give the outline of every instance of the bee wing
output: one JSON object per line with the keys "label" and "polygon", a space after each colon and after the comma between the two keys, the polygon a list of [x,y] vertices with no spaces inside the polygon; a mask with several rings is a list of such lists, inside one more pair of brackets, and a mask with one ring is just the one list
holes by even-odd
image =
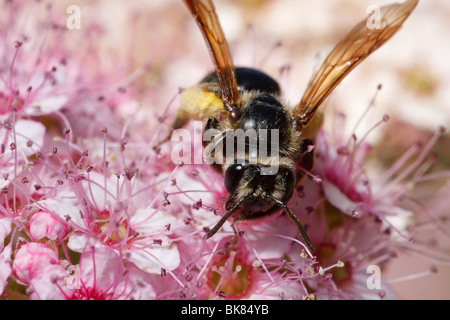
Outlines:
{"label": "bee wing", "polygon": [[238,90],[235,70],[227,43],[217,16],[212,0],[183,0],[192,14],[201,30],[207,45],[212,61],[214,65],[221,91],[221,94],[225,109],[232,113],[237,111],[240,101],[240,96]]}
{"label": "bee wing", "polygon": [[402,3],[398,3],[381,7],[379,12],[375,12],[373,27],[368,25],[372,16],[356,25],[344,39],[337,44],[327,57],[317,72],[313,75],[303,96],[300,102],[294,109],[294,114],[298,128],[303,128],[309,123],[320,105],[347,74],[368,56],[392,37],[411,13],[417,4],[419,0],[408,0]]}

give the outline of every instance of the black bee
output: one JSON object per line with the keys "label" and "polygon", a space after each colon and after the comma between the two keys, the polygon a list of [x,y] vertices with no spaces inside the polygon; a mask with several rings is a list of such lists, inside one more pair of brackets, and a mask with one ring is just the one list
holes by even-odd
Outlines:
{"label": "black bee", "polygon": [[[354,27],[344,39],[340,41],[327,57],[319,69],[313,76],[300,102],[292,109],[282,103],[279,98],[280,90],[278,83],[263,72],[249,68],[235,68],[223,33],[212,0],[184,0],[204,36],[215,70],[196,86],[185,90],[181,97],[181,107],[174,123],[174,128],[181,127],[188,119],[206,120],[205,131],[213,129],[218,133],[208,141],[204,142],[205,150],[209,150],[216,158],[222,157],[224,161],[211,165],[224,176],[224,184],[229,195],[226,205],[227,212],[207,234],[207,238],[213,236],[221,227],[226,220],[232,216],[234,220],[247,220],[261,218],[283,210],[297,226],[307,246],[314,252],[314,247],[297,216],[288,208],[287,203],[291,198],[296,187],[300,185],[305,177],[305,170],[311,170],[314,162],[314,153],[310,151],[322,119],[317,109],[330,93],[351,70],[389,39],[399,29],[418,3],[418,0],[411,0],[381,7],[378,25],[370,27],[365,19]],[[266,156],[254,155],[248,143],[244,152],[226,152],[226,139],[234,132],[240,129],[245,133],[256,132],[256,142],[266,141],[271,151],[274,146],[269,143],[270,137],[260,135],[260,132],[277,132],[279,142],[276,146],[277,154],[269,152]],[[273,159],[277,160],[272,174],[262,173],[266,168],[273,168],[274,164]],[[221,146],[222,151],[219,155],[214,151]]]}

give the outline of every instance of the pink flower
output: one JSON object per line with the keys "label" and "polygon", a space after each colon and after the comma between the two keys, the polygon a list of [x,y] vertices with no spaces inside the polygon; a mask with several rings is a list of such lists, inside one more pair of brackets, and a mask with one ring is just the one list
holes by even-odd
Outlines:
{"label": "pink flower", "polygon": [[31,299],[42,299],[47,300],[51,299],[86,300],[135,299],[151,299],[155,297],[155,291],[144,274],[137,271],[132,267],[125,273],[125,267],[119,254],[113,250],[107,247],[96,247],[88,249],[82,253],[79,264],[75,266],[69,266],[67,270],[60,265],[48,264],[41,270],[41,274],[32,279],[30,287],[35,288],[31,294]]}
{"label": "pink flower", "polygon": [[[258,273],[253,267],[252,262],[252,255],[243,247],[236,247],[231,243],[222,242],[222,244],[218,247],[220,254],[213,255],[205,266],[205,289],[208,288],[208,294],[210,299],[216,297],[232,299],[242,299],[250,296],[257,282],[255,278]],[[220,246],[225,245],[225,247]]]}
{"label": "pink flower", "polygon": [[48,212],[44,211],[40,211],[32,216],[30,223],[30,235],[33,240],[36,241],[46,238],[51,240],[60,239],[64,238],[68,231],[68,227],[66,223],[58,219],[53,215]]}
{"label": "pink flower", "polygon": [[[165,212],[151,207],[135,208],[143,204],[135,201],[139,199],[138,195],[122,201],[122,196],[115,187],[117,176],[107,177],[93,171],[88,174],[89,179],[84,179],[77,185],[73,185],[73,189],[61,188],[59,195],[39,202],[39,207],[53,214],[44,217],[53,217],[55,222],[67,221],[67,225],[73,230],[69,236],[67,246],[72,250],[80,253],[85,251],[88,245],[98,247],[108,246],[141,269],[149,273],[160,273],[162,269],[169,271],[179,267],[180,257],[176,243],[171,240],[170,236],[177,227],[177,219],[172,215]],[[81,203],[91,204],[90,212],[86,212]],[[34,226],[36,214],[30,222],[30,230]],[[67,226],[59,230],[62,236],[67,230]],[[130,193],[134,192],[132,188],[125,191]],[[140,186],[138,181],[136,187]]]}
{"label": "pink flower", "polygon": [[23,283],[27,285],[35,278],[41,277],[48,265],[56,265],[59,263],[59,259],[56,253],[46,245],[42,243],[37,243],[31,242],[23,245],[14,255],[13,267],[13,271],[19,280]]}
{"label": "pink flower", "polygon": [[[80,252],[85,248],[86,244],[92,241],[95,234],[95,245],[106,245],[119,251],[128,260],[143,270],[150,273],[160,273],[162,268],[172,270],[178,267],[180,259],[177,245],[169,237],[177,227],[177,220],[174,216],[162,211],[151,208],[153,207],[136,208],[118,200],[121,196],[116,197],[117,191],[113,184],[113,180],[91,171],[89,180],[84,181],[84,190],[86,197],[93,207],[96,213],[87,226],[85,221],[75,228],[75,232],[70,236],[68,245],[72,250]],[[65,206],[56,210],[61,213],[67,212]],[[79,210],[73,210],[75,217],[79,216]],[[88,227],[88,231],[83,230]]]}
{"label": "pink flower", "polygon": [[[420,152],[417,144],[412,147],[387,170],[375,178],[371,178],[364,165],[364,159],[371,147],[365,140],[370,131],[366,133],[362,140],[358,141],[355,134],[346,141],[342,135],[336,134],[331,138],[322,130],[317,140],[317,163],[316,170],[322,178],[323,191],[330,202],[344,213],[354,217],[358,217],[367,214],[375,215],[404,237],[410,237],[395,226],[393,222],[396,218],[404,219],[415,214],[403,200],[407,193],[411,191],[414,185],[420,182],[425,171],[424,169],[429,167],[427,156],[431,148],[436,142],[439,136],[444,132],[442,127]],[[338,115],[336,119],[336,126],[344,125],[345,115]],[[377,125],[388,120],[386,115]],[[409,160],[413,161],[411,165],[404,165]],[[407,179],[412,175],[413,179]]]}
{"label": "pink flower", "polygon": [[148,281],[148,277],[145,273],[141,273],[132,267],[126,270],[121,256],[113,249],[106,247],[94,247],[83,252],[79,264],[79,287],[72,291],[72,296],[67,296],[71,299],[128,299],[132,297],[143,299],[151,299],[155,297],[155,291]]}
{"label": "pink flower", "polygon": [[348,217],[338,212],[333,208],[323,208],[327,219],[314,224],[315,230],[314,237],[317,248],[316,256],[318,262],[314,270],[319,274],[308,283],[312,288],[317,299],[367,299],[394,298],[389,285],[379,278],[379,285],[372,287],[367,285],[371,275],[370,271],[372,266],[376,267],[381,272],[384,268],[385,263],[394,257],[391,250],[390,235],[384,229],[381,222],[373,216],[366,215],[358,219]]}
{"label": "pink flower", "polygon": [[[174,225],[175,219],[165,213],[146,209],[148,210],[140,210],[130,219],[130,230],[133,230],[132,234],[126,235],[127,231],[125,227],[111,230],[100,231],[97,237],[93,238],[86,234],[79,233],[75,233],[69,238],[68,247],[72,250],[82,252],[88,244],[94,245],[97,247],[107,245],[121,253],[125,257],[127,261],[134,263],[137,267],[146,272],[159,274],[162,268],[169,271],[178,267],[180,262],[180,255],[177,246],[166,234],[171,234],[167,231],[168,225]],[[100,218],[107,218],[105,215]],[[133,217],[137,217],[137,222]]]}

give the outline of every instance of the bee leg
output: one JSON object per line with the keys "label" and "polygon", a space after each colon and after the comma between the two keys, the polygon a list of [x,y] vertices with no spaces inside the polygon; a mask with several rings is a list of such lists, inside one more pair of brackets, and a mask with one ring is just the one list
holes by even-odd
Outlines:
{"label": "bee leg", "polygon": [[234,233],[234,235],[233,239],[231,243],[232,246],[236,246],[238,244],[239,234],[238,230],[237,229],[235,226],[236,219],[235,221],[234,219],[231,223],[231,227]]}
{"label": "bee leg", "polygon": [[280,207],[287,213],[289,217],[296,225],[301,235],[305,242],[307,247],[312,251],[314,252],[315,248],[306,231],[299,219],[287,206],[285,203],[273,197],[271,197],[275,202]]}
{"label": "bee leg", "polygon": [[[204,130],[205,131],[213,129],[218,130],[219,128],[219,121],[214,117],[209,117],[206,123]],[[222,174],[223,174],[222,167],[221,165],[217,163],[212,163],[211,166],[217,173]],[[207,145],[212,142],[203,140],[203,146],[205,149]],[[214,154],[211,154],[211,156],[214,156]]]}
{"label": "bee leg", "polygon": [[[205,127],[205,131],[209,130],[214,129],[218,130],[219,128],[219,121],[214,117],[209,117],[206,123]],[[209,142],[207,141],[203,141],[203,146],[206,147],[206,144]]]}
{"label": "bee leg", "polygon": [[288,215],[290,218],[296,225],[298,229],[308,248],[313,252],[315,251],[315,248],[306,231],[299,219],[286,205],[283,209],[288,213]]}
{"label": "bee leg", "polygon": [[[217,223],[205,236],[205,240],[213,236],[222,226],[233,214],[238,208],[247,198],[248,197],[243,197],[245,198],[240,199],[234,206],[229,209],[226,213]],[[233,230],[234,230],[236,235],[236,231],[233,226]],[[234,224],[235,223],[233,222],[232,226]]]}

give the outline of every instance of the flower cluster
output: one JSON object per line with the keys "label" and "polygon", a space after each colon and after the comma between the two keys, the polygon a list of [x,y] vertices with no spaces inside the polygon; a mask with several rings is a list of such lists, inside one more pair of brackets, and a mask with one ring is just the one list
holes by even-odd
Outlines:
{"label": "flower cluster", "polygon": [[[119,110],[146,108],[161,109],[142,102],[133,86],[111,86],[112,79],[120,79],[118,68],[108,74],[82,73],[95,59],[75,54],[65,42],[65,29],[54,22],[49,6],[43,20],[24,18],[25,7],[11,0],[4,5],[8,13],[0,30],[0,171],[0,297],[11,299],[356,299],[394,297],[393,292],[377,273],[394,255],[394,247],[411,246],[415,230],[410,226],[422,212],[406,200],[414,185],[433,177],[425,175],[431,163],[427,156],[441,131],[417,154],[419,147],[415,146],[378,177],[371,177],[363,161],[371,147],[365,140],[321,130],[316,142],[316,164],[305,183],[297,189],[288,205],[304,224],[317,251],[311,253],[288,218],[281,214],[253,222],[226,223],[214,237],[205,240],[204,236],[222,216],[227,195],[223,183],[223,177],[206,165],[175,163],[171,162],[171,142],[162,142],[168,126],[164,117],[155,117],[147,122]],[[337,127],[346,125],[344,115],[336,114],[335,119]],[[18,22],[24,19],[30,24],[25,35]]]}

